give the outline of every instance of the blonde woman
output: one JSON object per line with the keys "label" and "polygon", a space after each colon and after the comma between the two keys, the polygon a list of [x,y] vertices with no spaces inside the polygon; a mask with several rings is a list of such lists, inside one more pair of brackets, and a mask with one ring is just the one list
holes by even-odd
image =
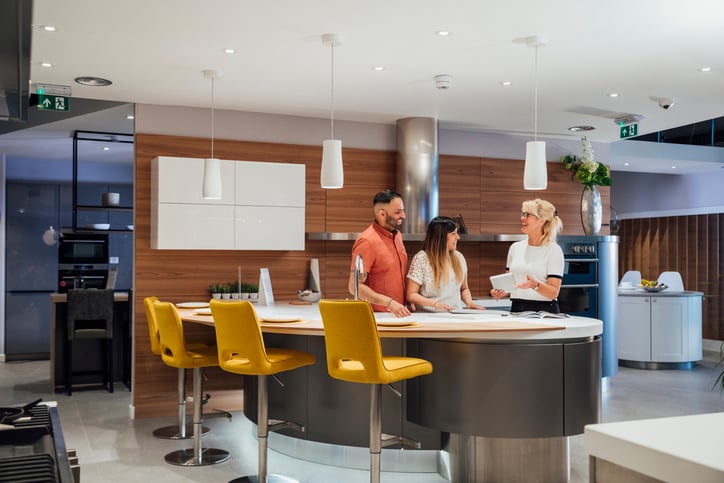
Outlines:
{"label": "blonde woman", "polygon": [[407,275],[406,296],[407,300],[421,310],[430,311],[447,311],[464,308],[483,309],[485,308],[474,303],[467,281],[467,265],[464,257],[457,249],[457,242],[460,238],[456,222],[450,217],[434,217],[428,225],[426,235],[423,245],[423,249],[414,256]]}
{"label": "blonde woman", "polygon": [[564,268],[563,253],[555,238],[562,229],[562,223],[553,204],[540,198],[523,202],[520,218],[521,222],[521,231],[527,235],[526,239],[513,243],[509,249],[507,259],[507,270],[513,274],[516,288],[509,294],[503,290],[491,289],[491,295],[496,299],[511,295],[511,312],[534,311],[560,312],[557,298],[560,290]]}

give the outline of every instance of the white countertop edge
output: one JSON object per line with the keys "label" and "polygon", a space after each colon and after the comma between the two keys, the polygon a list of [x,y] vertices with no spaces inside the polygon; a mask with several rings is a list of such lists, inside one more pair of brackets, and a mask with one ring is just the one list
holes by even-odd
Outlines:
{"label": "white countertop edge", "polygon": [[724,446],[724,412],[718,413],[651,419],[587,425],[584,430],[584,444],[589,454],[621,466],[664,481],[695,481],[699,483],[721,483],[724,479],[724,458],[721,453]]}

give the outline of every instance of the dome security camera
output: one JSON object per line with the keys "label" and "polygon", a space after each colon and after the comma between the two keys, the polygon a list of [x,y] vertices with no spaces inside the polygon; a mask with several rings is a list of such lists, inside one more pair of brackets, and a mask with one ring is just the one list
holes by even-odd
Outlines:
{"label": "dome security camera", "polygon": [[657,100],[659,107],[665,110],[667,110],[674,105],[675,101],[670,99],[661,98]]}

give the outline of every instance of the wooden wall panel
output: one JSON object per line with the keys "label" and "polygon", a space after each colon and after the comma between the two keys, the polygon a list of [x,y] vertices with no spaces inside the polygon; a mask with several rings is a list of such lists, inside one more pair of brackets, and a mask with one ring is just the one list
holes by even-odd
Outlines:
{"label": "wooden wall panel", "polygon": [[702,329],[704,338],[716,340],[724,340],[724,307],[721,302],[722,298],[722,275],[724,271],[724,259],[722,255],[724,231],[722,224],[724,214],[709,214],[686,216],[623,220],[619,234],[620,240],[619,274],[628,270],[640,270],[643,278],[654,279],[663,271],[677,271],[681,273],[686,290],[703,292]]}
{"label": "wooden wall panel", "polygon": [[[150,250],[150,161],[157,156],[174,156],[204,158],[210,154],[210,140],[206,138],[167,136],[138,133],[136,137],[135,223],[135,356],[134,403],[137,417],[174,416],[175,410],[176,373],[151,353],[142,298],[153,295],[172,302],[208,299],[207,285],[235,280],[239,265],[245,282],[257,282],[261,267],[269,267],[275,299],[281,301],[296,298],[296,291],[307,287],[309,259],[319,258],[323,296],[330,298],[349,298],[347,284],[351,262],[352,241],[306,241],[305,251],[248,251]],[[439,156],[440,213],[451,216],[462,213],[471,234],[490,233],[520,233],[520,202],[536,197],[547,198],[557,206],[567,234],[582,234],[579,215],[581,187],[559,163],[548,163],[549,189],[543,192],[522,191],[523,161],[455,156]],[[215,155],[223,159],[306,164],[306,214],[305,227],[307,232],[360,232],[373,221],[372,199],[375,193],[388,188],[396,189],[396,152],[344,148],[345,187],[339,190],[324,190],[320,188],[321,147],[222,140],[215,140]],[[469,284],[475,296],[488,294],[490,287],[489,276],[504,271],[509,242],[476,243],[462,241],[459,246],[469,265]],[[241,399],[237,393],[242,384],[238,376],[212,370],[206,388],[212,396],[212,407],[232,410],[241,409]],[[205,327],[191,327],[189,336],[212,339],[213,331]],[[405,242],[411,257],[422,246],[419,242]],[[609,189],[603,188],[604,213],[608,213]]]}

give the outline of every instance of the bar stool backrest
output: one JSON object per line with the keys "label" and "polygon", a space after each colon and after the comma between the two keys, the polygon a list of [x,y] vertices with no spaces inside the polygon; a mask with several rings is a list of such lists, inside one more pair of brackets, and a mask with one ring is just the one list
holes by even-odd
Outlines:
{"label": "bar stool backrest", "polygon": [[389,373],[384,364],[379,336],[375,318],[370,304],[366,301],[321,300],[319,305],[324,327],[328,372],[332,377],[352,382],[376,384],[386,384],[391,382]]}
{"label": "bar stool backrest", "polygon": [[149,332],[149,336],[152,353],[156,355],[161,355],[161,350],[159,330],[154,307],[154,303],[159,300],[156,296],[152,296],[144,298],[144,304],[148,327]]}
{"label": "bar stool backrest", "polygon": [[268,357],[257,315],[255,310],[250,302],[244,301],[232,302],[211,300],[211,308],[214,319],[219,360],[221,367],[239,374],[258,375],[271,374],[275,372]]}
{"label": "bar stool backrest", "polygon": [[112,339],[113,331],[114,291],[110,289],[70,289],[67,294],[67,340],[84,339]]}

